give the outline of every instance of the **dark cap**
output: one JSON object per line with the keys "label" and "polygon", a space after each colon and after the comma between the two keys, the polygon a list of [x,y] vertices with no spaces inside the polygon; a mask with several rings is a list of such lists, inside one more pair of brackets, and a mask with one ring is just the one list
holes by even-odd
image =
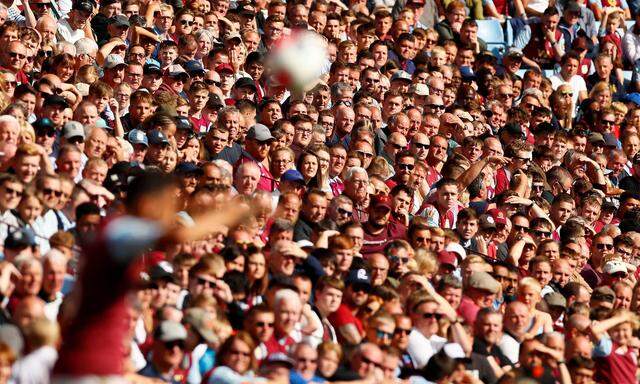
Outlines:
{"label": "dark cap", "polygon": [[149,131],[147,134],[147,138],[150,145],[166,145],[170,144],[170,142],[166,135],[161,130],[155,129],[156,130]]}
{"label": "dark cap", "polygon": [[215,67],[215,72],[220,73],[223,71],[228,71],[234,73],[235,71],[231,65],[226,63],[221,63]]}
{"label": "dark cap", "polygon": [[200,62],[196,60],[191,60],[187,62],[186,62],[184,66],[185,71],[191,76],[196,75],[203,75],[205,72],[204,68]]}
{"label": "dark cap", "polygon": [[346,286],[357,286],[367,288],[371,288],[371,280],[369,274],[366,269],[362,268],[358,268],[350,271],[345,281]]}
{"label": "dark cap", "polygon": [[281,181],[284,182],[288,181],[289,182],[296,182],[304,184],[304,178],[298,170],[292,169],[289,170],[285,171],[281,177]]}
{"label": "dark cap", "polygon": [[32,126],[36,132],[37,135],[38,133],[39,132],[43,132],[51,130],[55,130],[55,126],[53,122],[48,118],[44,117],[46,118],[41,118],[36,120],[32,125]]}
{"label": "dark cap", "polygon": [[8,249],[20,249],[36,245],[35,234],[30,228],[20,228],[9,232],[5,241],[4,247]]}
{"label": "dark cap", "polygon": [[202,169],[195,164],[191,162],[183,162],[176,165],[174,172],[180,175],[195,174],[199,174],[203,172]]}
{"label": "dark cap", "polygon": [[193,129],[193,125],[189,119],[189,118],[182,116],[179,116],[175,117],[176,128],[179,130],[191,130]]}
{"label": "dark cap", "polygon": [[175,281],[174,272],[174,268],[169,262],[165,261],[161,261],[153,266],[149,269],[149,276],[152,281],[157,281],[161,280],[170,281]]}
{"label": "dark cap", "polygon": [[224,107],[225,105],[218,94],[210,94],[206,105],[205,108],[215,109],[218,108],[218,109]]}
{"label": "dark cap", "polygon": [[592,132],[594,133],[591,133],[588,139],[588,142],[592,144],[600,142],[601,143],[605,143],[605,140],[602,134],[597,132]]}
{"label": "dark cap", "polygon": [[567,3],[564,9],[565,12],[576,13],[580,14],[581,13],[581,9],[577,2],[573,1],[571,1]]}
{"label": "dark cap", "polygon": [[65,109],[69,107],[69,105],[65,98],[61,96],[57,95],[50,95],[45,98],[43,105],[44,107],[49,106],[59,106]]}
{"label": "dark cap", "polygon": [[155,74],[162,75],[162,71],[159,65],[158,65],[154,63],[149,63],[144,65],[143,69],[143,73],[144,75],[148,75]]}
{"label": "dark cap", "polygon": [[257,89],[255,83],[253,79],[248,77],[243,77],[239,79],[234,83],[233,88],[246,88],[244,87],[250,88],[255,92]]}
{"label": "dark cap", "polygon": [[370,206],[372,208],[384,207],[390,209],[392,209],[392,199],[388,195],[382,194],[378,194],[380,195],[375,195],[371,197]]}
{"label": "dark cap", "polygon": [[484,230],[491,229],[496,229],[496,223],[492,216],[488,214],[484,214],[479,217],[479,225],[480,229]]}
{"label": "dark cap", "polygon": [[80,1],[75,1],[72,6],[72,10],[74,10],[83,12],[88,13],[92,13],[93,11],[94,5],[91,1],[85,0],[78,0]]}
{"label": "dark cap", "polygon": [[117,27],[125,27],[129,28],[131,25],[128,18],[125,15],[121,14],[112,17],[108,20],[108,24],[110,25],[114,25]]}

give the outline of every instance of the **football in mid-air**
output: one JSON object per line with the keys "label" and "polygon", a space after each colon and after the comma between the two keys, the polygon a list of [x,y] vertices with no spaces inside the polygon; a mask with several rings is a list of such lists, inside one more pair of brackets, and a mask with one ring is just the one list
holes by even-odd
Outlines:
{"label": "football in mid-air", "polygon": [[280,84],[290,89],[299,91],[307,90],[315,85],[327,64],[328,53],[326,40],[321,36],[314,32],[310,31],[301,31],[295,30],[288,36],[283,37],[270,52],[267,62],[267,67],[274,79]]}

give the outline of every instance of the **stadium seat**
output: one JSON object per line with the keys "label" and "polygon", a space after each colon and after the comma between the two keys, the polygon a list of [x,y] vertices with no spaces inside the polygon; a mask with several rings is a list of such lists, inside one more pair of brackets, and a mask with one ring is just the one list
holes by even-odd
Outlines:
{"label": "stadium seat", "polygon": [[503,28],[501,24],[498,20],[492,20],[489,19],[485,20],[477,20],[478,26],[478,37],[486,42],[488,50],[497,56],[502,56],[505,52],[507,47]]}

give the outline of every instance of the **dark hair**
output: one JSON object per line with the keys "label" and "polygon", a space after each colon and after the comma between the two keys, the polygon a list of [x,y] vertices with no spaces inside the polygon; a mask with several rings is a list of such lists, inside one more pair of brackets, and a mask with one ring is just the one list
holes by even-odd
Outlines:
{"label": "dark hair", "polygon": [[127,189],[127,195],[125,200],[125,204],[128,209],[134,208],[141,199],[146,196],[152,196],[158,192],[174,186],[175,185],[175,181],[174,177],[158,171],[149,171],[140,175],[131,181]]}
{"label": "dark hair", "polygon": [[86,202],[81,204],[76,207],[75,212],[76,220],[78,221],[84,217],[90,215],[100,215],[100,208],[95,204],[90,202]]}

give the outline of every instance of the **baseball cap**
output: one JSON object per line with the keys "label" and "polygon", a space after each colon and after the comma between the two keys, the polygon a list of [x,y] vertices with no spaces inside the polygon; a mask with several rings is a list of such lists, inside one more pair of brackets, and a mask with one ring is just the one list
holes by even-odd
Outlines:
{"label": "baseball cap", "polygon": [[397,70],[392,76],[390,81],[401,80],[411,82],[412,80],[412,76],[407,72],[403,70]]}
{"label": "baseball cap", "polygon": [[125,65],[126,67],[126,64],[122,56],[113,54],[109,54],[106,58],[104,63],[104,67],[107,69],[112,69],[116,67],[121,65]]}
{"label": "baseball cap", "polygon": [[595,143],[602,142],[600,143],[605,143],[605,140],[602,134],[597,132],[594,132],[589,135],[588,142],[592,144]]}
{"label": "baseball cap", "polygon": [[371,197],[370,206],[372,208],[385,207],[389,209],[392,209],[392,199],[388,195],[382,194],[378,194],[380,195],[375,195]]}
{"label": "baseball cap", "polygon": [[194,328],[202,338],[209,343],[215,342],[219,339],[215,334],[212,329],[212,321],[214,320],[212,314],[202,308],[194,307],[186,310],[184,318],[184,322],[188,324]]}
{"label": "baseball cap", "polygon": [[176,128],[179,130],[192,130],[192,124],[189,118],[182,116],[179,116],[175,117]]}
{"label": "baseball cap", "polygon": [[510,57],[519,58],[523,57],[523,53],[520,49],[513,47],[512,47],[507,51],[506,56]]}
{"label": "baseball cap", "polygon": [[129,133],[127,137],[128,141],[132,144],[142,144],[146,146],[149,146],[149,142],[146,134],[143,130],[134,129],[129,132]]}
{"label": "baseball cap", "polygon": [[496,229],[496,223],[492,216],[488,214],[484,214],[479,217],[479,227],[483,230],[492,229]]}
{"label": "baseball cap", "polygon": [[242,41],[240,34],[236,33],[226,33],[224,37],[224,42],[225,44],[233,40],[237,41],[239,43],[243,42]]}
{"label": "baseball cap", "polygon": [[633,103],[637,106],[640,106],[640,93],[631,93],[626,95],[625,100],[626,102]]}
{"label": "baseball cap", "polygon": [[272,253],[276,253],[284,255],[293,256],[299,258],[307,258],[307,253],[303,250],[295,243],[292,241],[285,240],[281,240],[277,242],[273,248]]}
{"label": "baseball cap", "polygon": [[437,256],[439,264],[444,264],[454,266],[452,267],[457,268],[458,261],[457,259],[457,255],[453,252],[443,250],[438,252]]}
{"label": "baseball cap", "polygon": [[93,11],[94,4],[91,2],[87,0],[81,0],[79,1],[75,1],[72,6],[72,10],[75,10],[87,13],[92,13]]}
{"label": "baseball cap", "polygon": [[203,172],[202,169],[195,164],[191,162],[182,162],[178,164],[177,164],[174,171],[177,174],[185,175],[188,174],[198,174]]}
{"label": "baseball cap", "polygon": [[371,280],[369,275],[366,269],[362,268],[358,268],[350,271],[345,281],[346,286],[355,286],[362,287],[366,289],[371,289]]}
{"label": "baseball cap", "polygon": [[618,259],[614,260],[611,260],[607,261],[604,265],[603,270],[606,274],[613,275],[613,274],[622,272],[626,274],[628,273],[628,270],[626,264],[621,260],[616,260]]}
{"label": "baseball cap", "polygon": [[446,251],[455,253],[459,259],[464,260],[467,256],[466,252],[464,248],[461,244],[453,242],[450,242],[445,248]]}
{"label": "baseball cap", "polygon": [[273,140],[275,138],[271,134],[270,130],[263,124],[257,123],[249,128],[247,133],[246,138],[262,142]]}
{"label": "baseball cap", "polygon": [[165,280],[174,280],[174,269],[172,265],[168,261],[163,260],[149,268],[149,276],[152,281]]}
{"label": "baseball cap", "polygon": [[294,364],[293,360],[290,358],[284,353],[280,352],[276,352],[269,355],[265,361],[264,364],[268,365],[266,366],[273,365],[282,365],[290,369],[293,368]]}
{"label": "baseball cap", "polygon": [[143,73],[144,75],[148,75],[155,74],[162,75],[162,71],[159,65],[158,65],[154,63],[149,63],[144,65],[143,69]]}
{"label": "baseball cap", "polygon": [[184,78],[189,78],[188,74],[182,66],[178,64],[173,64],[168,67],[165,71],[165,75],[166,75],[173,78],[183,77]]}
{"label": "baseball cap", "polygon": [[70,121],[63,125],[62,131],[62,135],[65,139],[69,139],[73,137],[80,137],[85,138],[85,134],[84,129],[82,124],[76,121]]}
{"label": "baseball cap", "polygon": [[501,224],[503,225],[507,223],[507,219],[503,211],[499,209],[495,208],[488,210],[487,212],[492,218],[495,224]]}
{"label": "baseball cap", "polygon": [[112,17],[108,20],[108,24],[110,25],[114,25],[117,27],[125,27],[129,28],[131,25],[128,18],[124,15],[123,14],[119,14]]}
{"label": "baseball cap", "polygon": [[468,287],[489,292],[494,294],[500,291],[501,286],[499,282],[486,272],[481,271],[477,271],[472,273],[468,281]]}
{"label": "baseball cap", "polygon": [[233,88],[242,88],[247,87],[251,88],[254,92],[257,90],[255,83],[251,78],[247,77],[243,77],[239,79],[234,83]]}
{"label": "baseball cap", "polygon": [[410,85],[409,92],[420,96],[428,96],[429,94],[429,90],[428,85],[420,83]]}
{"label": "baseball cap", "polygon": [[301,173],[297,170],[293,169],[290,169],[283,173],[281,177],[281,181],[284,182],[288,181],[291,182],[296,182],[304,184],[304,178]]}
{"label": "baseball cap", "polygon": [[549,306],[566,308],[566,298],[561,294],[557,292],[552,292],[544,296],[544,299]]}
{"label": "baseball cap", "polygon": [[613,303],[615,299],[615,292],[608,286],[601,286],[594,289],[591,298],[591,300],[600,301],[607,301]]}
{"label": "baseball cap", "polygon": [[215,67],[215,72],[220,73],[223,71],[229,71],[233,73],[235,72],[235,71],[231,65],[226,63],[222,63]]}
{"label": "baseball cap", "polygon": [[191,60],[187,62],[186,62],[184,68],[189,75],[203,75],[205,72],[204,68],[200,62],[196,60]]}
{"label": "baseball cap", "polygon": [[166,135],[160,130],[156,129],[156,130],[149,131],[147,135],[148,143],[151,145],[165,145],[170,144],[170,142]]}
{"label": "baseball cap", "polygon": [[168,342],[181,340],[185,340],[187,337],[187,332],[183,325],[177,322],[166,320],[160,323],[155,332],[154,339],[158,340],[162,342]]}
{"label": "baseball cap", "polygon": [[32,125],[35,131],[36,131],[36,135],[40,135],[44,132],[53,131],[55,131],[55,126],[52,121],[48,118],[44,117],[46,118],[41,118],[36,120]]}
{"label": "baseball cap", "polygon": [[45,99],[43,105],[44,107],[49,106],[59,106],[63,108],[64,109],[68,108],[69,106],[65,98],[61,96],[57,95],[48,95]]}
{"label": "baseball cap", "polygon": [[5,241],[4,247],[8,249],[20,249],[36,245],[35,234],[30,228],[23,227],[9,232]]}

